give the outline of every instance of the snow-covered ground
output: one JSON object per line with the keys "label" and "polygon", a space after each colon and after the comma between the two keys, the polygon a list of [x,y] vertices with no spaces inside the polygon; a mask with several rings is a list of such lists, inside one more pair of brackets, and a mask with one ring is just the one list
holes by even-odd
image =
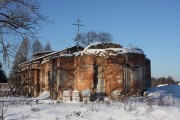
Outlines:
{"label": "snow-covered ground", "polygon": [[49,93],[47,92],[43,93],[40,97],[36,98],[15,97],[9,98],[4,98],[5,103],[4,108],[4,112],[5,120],[179,120],[180,118],[180,88],[179,86],[172,85],[170,86],[161,86],[154,88],[149,91],[147,97],[132,97],[123,99],[123,102],[115,101],[105,102],[99,101],[86,103],[78,102],[68,102],[66,103],[62,102],[58,102],[54,100],[49,99]]}

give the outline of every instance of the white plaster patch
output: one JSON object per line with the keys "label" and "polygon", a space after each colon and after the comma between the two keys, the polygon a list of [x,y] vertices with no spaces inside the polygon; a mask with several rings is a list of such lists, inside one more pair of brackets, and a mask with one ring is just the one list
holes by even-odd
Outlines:
{"label": "white plaster patch", "polygon": [[122,79],[121,81],[120,79],[116,82],[121,83],[122,83]]}

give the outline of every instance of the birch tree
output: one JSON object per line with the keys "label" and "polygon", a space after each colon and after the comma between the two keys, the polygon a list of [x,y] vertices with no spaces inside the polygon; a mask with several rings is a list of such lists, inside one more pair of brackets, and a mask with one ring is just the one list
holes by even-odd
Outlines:
{"label": "birch tree", "polygon": [[10,83],[14,86],[15,90],[16,90],[21,82],[21,78],[20,74],[17,73],[21,70],[20,69],[19,64],[27,61],[32,57],[30,57],[31,55],[31,45],[30,41],[26,36],[26,39],[25,37],[18,48],[17,53],[16,51],[15,57],[13,62],[11,71],[9,77],[9,81],[10,79],[9,83]]}
{"label": "birch tree", "polygon": [[43,45],[42,44],[37,38],[32,44],[32,54],[39,52],[45,51],[43,49]]}
{"label": "birch tree", "polygon": [[44,51],[52,51],[51,45],[49,41],[48,41],[45,46],[44,49]]}

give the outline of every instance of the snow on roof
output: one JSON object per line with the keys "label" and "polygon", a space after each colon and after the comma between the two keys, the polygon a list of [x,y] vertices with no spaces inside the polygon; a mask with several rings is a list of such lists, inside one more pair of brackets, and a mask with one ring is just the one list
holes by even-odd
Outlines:
{"label": "snow on roof", "polygon": [[[97,43],[93,43],[89,45],[82,51],[81,50],[81,55],[86,54],[90,55],[91,54],[98,55],[96,54],[101,55],[102,55],[102,56],[106,54],[108,52],[110,52],[111,55],[115,55],[129,53],[140,54],[144,55],[144,53],[141,49],[137,48],[123,48],[120,44],[112,43],[108,43],[96,42]],[[101,46],[106,45],[108,45],[109,44],[108,49],[107,47],[105,48],[95,48],[96,46],[98,47],[98,45],[103,45]]]}
{"label": "snow on roof", "polygon": [[81,51],[76,52],[67,54],[61,54],[54,56],[53,56],[49,59],[53,59],[61,57],[71,57],[81,55]]}
{"label": "snow on roof", "polygon": [[[84,50],[68,54],[67,53],[65,54],[62,53],[59,55],[58,56],[54,54],[60,53],[62,51],[55,51],[51,53],[45,55],[37,58],[35,58],[30,61],[22,63],[19,65],[24,64],[31,62],[51,56],[50,60],[51,59],[53,59],[59,57],[69,57],[83,55],[95,55],[104,56],[108,54],[109,55],[111,55],[116,56],[116,55],[129,53],[140,54],[144,55],[144,53],[141,49],[137,48],[124,48],[119,44],[115,43],[111,43],[105,42],[106,43],[98,42],[95,43],[93,43],[87,46]],[[44,59],[41,64],[42,64],[48,61],[49,60]],[[107,46],[105,47],[101,48],[103,47],[102,46]],[[100,48],[97,47],[101,46]],[[53,56],[54,55],[56,56]]]}
{"label": "snow on roof", "polygon": [[107,45],[105,44],[120,46],[118,47],[122,47],[120,44],[108,42],[97,42],[93,43],[87,46],[84,50],[88,49],[92,49],[90,48],[96,46],[101,45]]}
{"label": "snow on roof", "polygon": [[90,55],[91,54],[98,55],[96,54],[101,55],[103,55],[107,53],[108,52],[112,53],[111,54],[111,55],[115,55],[129,53],[140,54],[144,55],[144,53],[141,49],[137,48],[126,48],[118,47],[120,48],[115,48],[111,47],[113,48],[98,49],[90,48],[93,46],[101,44],[99,43],[96,43],[92,44],[88,46],[82,51],[81,50],[81,55],[86,54]]}
{"label": "snow on roof", "polygon": [[[60,56],[53,57],[53,58],[60,57],[69,57],[73,56],[86,55],[95,55],[104,56],[108,54],[110,55],[114,55],[114,56],[116,55],[129,53],[140,54],[144,55],[144,53],[141,49],[137,48],[121,48],[123,47],[119,44],[113,43],[107,43],[95,42],[97,43],[93,43],[87,46],[84,50],[80,51],[70,54],[60,54]],[[107,47],[101,48],[96,47],[99,45],[109,45],[107,49]]]}

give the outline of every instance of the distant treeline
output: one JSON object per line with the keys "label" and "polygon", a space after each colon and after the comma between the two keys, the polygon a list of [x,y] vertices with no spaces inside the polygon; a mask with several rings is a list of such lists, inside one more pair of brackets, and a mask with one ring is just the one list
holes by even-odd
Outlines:
{"label": "distant treeline", "polygon": [[175,80],[170,76],[169,75],[166,79],[166,77],[156,78],[152,77],[151,80],[151,86],[153,87],[163,84],[168,84],[169,85],[174,84],[178,84],[178,82],[177,81],[173,81]]}

